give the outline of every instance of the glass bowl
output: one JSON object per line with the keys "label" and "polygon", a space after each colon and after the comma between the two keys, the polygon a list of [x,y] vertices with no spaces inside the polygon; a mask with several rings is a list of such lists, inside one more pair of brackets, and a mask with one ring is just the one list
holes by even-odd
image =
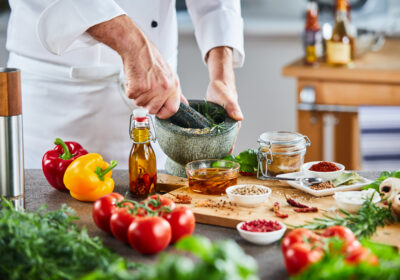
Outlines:
{"label": "glass bowl", "polygon": [[226,188],[237,184],[237,180],[239,173],[240,164],[232,161],[216,159],[209,159],[205,160],[198,160],[190,162],[186,166],[186,171],[189,181],[189,189],[196,193],[211,195],[220,195],[225,193]]}

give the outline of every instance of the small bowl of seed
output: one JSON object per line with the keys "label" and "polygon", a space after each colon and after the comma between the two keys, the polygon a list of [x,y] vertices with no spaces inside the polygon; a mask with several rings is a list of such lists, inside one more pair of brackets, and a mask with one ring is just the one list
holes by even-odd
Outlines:
{"label": "small bowl of seed", "polygon": [[267,200],[271,194],[272,190],[268,187],[260,185],[244,184],[246,185],[236,185],[226,188],[226,192],[230,200],[238,205],[246,207],[256,207]]}

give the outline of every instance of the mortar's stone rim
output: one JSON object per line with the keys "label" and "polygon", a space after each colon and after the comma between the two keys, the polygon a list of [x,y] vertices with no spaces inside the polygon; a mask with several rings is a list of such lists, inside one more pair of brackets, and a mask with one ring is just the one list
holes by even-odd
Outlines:
{"label": "mortar's stone rim", "polygon": [[[163,128],[174,133],[193,137],[208,137],[213,136],[213,137],[226,135],[239,125],[239,122],[227,116],[225,120],[226,129],[223,131],[217,134],[215,130],[209,133],[203,133],[195,134],[195,132],[202,130],[200,129],[184,128],[174,124],[167,119],[159,119],[157,116],[155,119],[156,124],[158,124]],[[204,102],[204,100],[189,100],[189,103],[199,103]]]}

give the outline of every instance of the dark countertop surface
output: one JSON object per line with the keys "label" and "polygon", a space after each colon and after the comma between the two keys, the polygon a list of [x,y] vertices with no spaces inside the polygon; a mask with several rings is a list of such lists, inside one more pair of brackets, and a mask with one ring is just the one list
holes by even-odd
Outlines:
{"label": "dark countertop surface", "polygon": [[[136,262],[150,263],[156,261],[158,255],[152,256],[142,256],[128,245],[123,244],[110,235],[103,232],[95,226],[91,216],[92,203],[81,202],[74,199],[67,193],[57,191],[48,184],[41,170],[26,170],[25,175],[25,184],[26,210],[37,210],[41,204],[47,204],[50,210],[58,209],[62,204],[66,204],[75,210],[80,219],[78,223],[85,226],[91,236],[98,236],[103,239],[104,244],[122,256]],[[244,250],[248,254],[254,257],[257,261],[259,265],[259,274],[261,279],[287,279],[288,275],[285,269],[279,243],[263,246],[250,244],[241,238],[235,229],[226,228],[202,224],[196,224],[195,234],[202,235],[207,237],[212,240],[231,239],[235,240]],[[128,191],[128,171],[120,170],[115,170],[113,176],[115,183],[115,187],[114,191],[123,194]],[[371,179],[376,179],[380,172],[360,172],[365,177]],[[173,252],[173,246],[166,248],[166,252]]]}

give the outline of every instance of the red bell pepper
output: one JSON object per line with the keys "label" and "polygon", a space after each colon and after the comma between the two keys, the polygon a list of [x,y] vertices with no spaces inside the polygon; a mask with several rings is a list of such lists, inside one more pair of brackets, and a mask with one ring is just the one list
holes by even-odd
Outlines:
{"label": "red bell pepper", "polygon": [[58,190],[67,190],[64,184],[63,179],[65,171],[72,161],[79,157],[88,153],[79,143],[75,142],[65,142],[57,137],[54,143],[56,146],[51,150],[45,153],[42,160],[42,166],[43,172],[47,180],[51,186]]}

